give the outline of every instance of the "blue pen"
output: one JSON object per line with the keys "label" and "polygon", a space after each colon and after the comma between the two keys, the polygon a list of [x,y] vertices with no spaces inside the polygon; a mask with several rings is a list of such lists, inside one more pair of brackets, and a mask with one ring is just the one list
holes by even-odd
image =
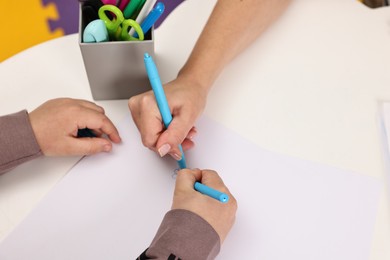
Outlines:
{"label": "blue pen", "polygon": [[209,196],[224,203],[227,203],[229,199],[229,197],[228,195],[224,193],[209,187],[199,182],[196,182],[194,186],[195,190],[196,190],[201,193]]}
{"label": "blue pen", "polygon": [[[167,128],[173,119],[168,104],[161,82],[158,72],[157,68],[151,56],[147,52],[144,55],[144,61],[149,80],[151,84],[153,91],[155,95],[157,104],[162,117],[165,128]],[[179,147],[182,157],[178,162],[180,169],[187,168],[186,165],[184,153],[180,144]]]}
{"label": "blue pen", "polygon": [[[143,31],[145,36],[149,30],[150,30],[153,25],[158,19],[161,16],[165,9],[165,5],[161,2],[158,2],[154,8],[153,8],[142,22],[141,24],[141,28]],[[133,36],[136,38],[138,38],[138,34],[135,32]]]}
{"label": "blue pen", "polygon": [[[144,61],[147,74],[153,91],[155,95],[157,104],[162,117],[163,123],[167,129],[172,120],[172,117],[159,75],[157,68],[151,56],[147,52],[144,55]],[[224,203],[227,203],[230,197],[226,194],[216,190],[198,182],[196,182],[194,186],[195,190],[218,200]],[[177,162],[181,170],[182,169],[186,168],[186,164],[184,154],[181,145],[179,145],[180,152],[182,153],[182,159]]]}

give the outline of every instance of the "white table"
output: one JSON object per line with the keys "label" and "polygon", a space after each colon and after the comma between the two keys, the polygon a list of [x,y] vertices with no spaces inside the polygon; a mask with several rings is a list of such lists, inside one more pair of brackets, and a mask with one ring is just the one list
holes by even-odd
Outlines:
{"label": "white table", "polygon": [[[355,1],[297,0],[292,4],[284,15],[249,48],[225,69],[217,81],[209,97],[206,114],[259,145],[273,151],[338,167],[383,180],[386,174],[383,167],[382,144],[378,122],[378,105],[381,100],[390,100],[390,8],[368,9]],[[63,96],[92,100],[86,75],[77,40],[78,35],[70,35],[35,46],[3,62],[0,71],[0,115],[18,111],[24,108],[31,110],[49,99]],[[0,177],[0,239],[4,238],[13,229],[80,158],[71,157],[67,158],[41,158],[23,165]],[[173,79],[188,56],[212,8],[213,1],[185,1],[155,33],[156,41],[155,50],[163,82]],[[390,260],[390,219],[387,189],[382,194],[373,237],[371,260]],[[128,113],[127,100],[98,101],[105,109],[114,122],[118,122]],[[194,19],[187,19],[195,9]]]}

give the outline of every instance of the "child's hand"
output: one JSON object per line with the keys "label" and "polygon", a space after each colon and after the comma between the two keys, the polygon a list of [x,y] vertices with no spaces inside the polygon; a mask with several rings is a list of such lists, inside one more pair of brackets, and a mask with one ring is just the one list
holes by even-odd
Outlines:
{"label": "child's hand", "polygon": [[[104,113],[104,109],[89,101],[64,98],[60,98],[47,101],[29,114],[30,121],[37,141],[42,150],[43,154],[50,156],[79,155],[84,155],[95,154],[101,152],[109,152],[112,148],[112,142],[116,143],[120,143],[121,139],[116,128],[108,117]],[[77,138],[78,129],[90,128],[97,137],[91,138]],[[109,139],[102,137],[103,134],[107,135]]]}

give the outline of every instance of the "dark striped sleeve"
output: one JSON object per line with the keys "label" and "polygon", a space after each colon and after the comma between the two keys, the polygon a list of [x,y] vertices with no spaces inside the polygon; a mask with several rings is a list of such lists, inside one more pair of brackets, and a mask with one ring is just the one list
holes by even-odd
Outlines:
{"label": "dark striped sleeve", "polygon": [[30,123],[27,111],[25,110],[16,113],[0,117],[0,174],[10,170],[18,165],[42,155],[40,148],[37,142]]}
{"label": "dark striped sleeve", "polygon": [[[145,260],[150,259],[152,258],[148,258],[146,254],[146,253],[149,248],[145,250],[136,260]],[[167,259],[168,260],[182,260],[181,258],[177,257],[173,254],[170,254]]]}
{"label": "dark striped sleeve", "polygon": [[220,251],[220,239],[218,235],[211,225],[198,215],[190,211],[177,209],[169,211],[165,216],[150,246],[138,259],[140,260],[149,259],[168,260],[191,259],[198,259],[205,260],[214,259]]}

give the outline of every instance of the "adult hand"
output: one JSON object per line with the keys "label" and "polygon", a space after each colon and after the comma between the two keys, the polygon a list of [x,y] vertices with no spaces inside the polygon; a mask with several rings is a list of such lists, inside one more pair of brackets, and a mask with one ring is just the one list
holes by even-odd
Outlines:
{"label": "adult hand", "polygon": [[183,150],[187,150],[193,147],[194,143],[192,139],[195,135],[197,130],[194,126],[195,122],[202,112],[206,104],[207,93],[202,87],[198,86],[193,82],[183,77],[179,77],[164,86],[165,93],[173,118],[167,130],[165,129],[162,120],[153,92],[151,91],[130,98],[128,104],[134,121],[140,133],[143,145],[159,153],[159,155],[162,157],[169,153],[175,160],[180,160],[182,156],[180,151],[177,145],[182,144]]}
{"label": "adult hand", "polygon": [[[60,98],[47,101],[29,114],[31,124],[38,143],[43,153],[48,156],[81,155],[86,155],[95,154],[101,152],[109,152],[112,148],[112,142],[116,143],[120,143],[121,139],[116,128],[110,120],[105,114],[103,108],[89,101],[66,98]],[[97,137],[91,138],[77,138],[78,129],[90,128]],[[107,135],[108,139],[103,137],[103,134]]]}
{"label": "adult hand", "polygon": [[[204,170],[194,169],[196,170],[183,169],[178,172],[174,194],[172,209],[183,209],[188,210],[198,215],[207,221],[215,230],[218,234],[222,243],[226,237],[233,225],[235,220],[235,214],[237,210],[237,203],[235,199],[216,172],[211,170]],[[200,182],[206,185],[229,195],[229,200],[227,203],[223,203],[206,195],[201,194],[194,189],[194,185],[196,181]]]}

